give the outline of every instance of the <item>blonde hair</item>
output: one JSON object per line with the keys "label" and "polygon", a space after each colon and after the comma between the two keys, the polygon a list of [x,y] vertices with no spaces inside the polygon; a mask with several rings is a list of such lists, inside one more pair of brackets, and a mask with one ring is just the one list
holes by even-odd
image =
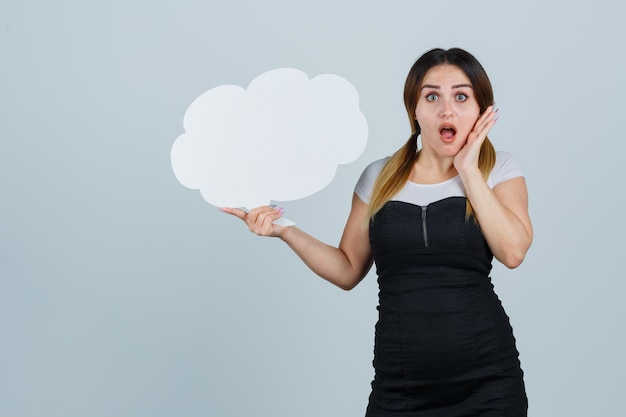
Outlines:
{"label": "blonde hair", "polygon": [[[448,64],[456,66],[464,72],[470,81],[481,113],[493,104],[493,93],[491,84],[484,69],[474,56],[458,47],[446,50],[436,48],[427,52],[418,59],[410,70],[405,83],[404,96],[405,107],[411,124],[412,134],[407,142],[389,158],[375,181],[369,200],[366,221],[372,220],[376,213],[405,186],[418,155],[417,139],[422,131],[415,117],[415,111],[422,82],[428,70],[438,65]],[[484,179],[487,180],[495,164],[496,156],[495,149],[487,137],[481,146],[478,165]],[[474,213],[468,199],[465,213],[468,218]]]}

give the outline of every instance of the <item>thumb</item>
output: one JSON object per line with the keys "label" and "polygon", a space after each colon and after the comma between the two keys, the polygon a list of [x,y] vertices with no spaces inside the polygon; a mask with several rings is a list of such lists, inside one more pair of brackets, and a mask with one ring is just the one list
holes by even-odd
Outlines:
{"label": "thumb", "polygon": [[247,216],[247,212],[241,209],[237,208],[223,207],[219,207],[218,209],[223,212],[234,216],[239,218],[240,219],[244,221]]}

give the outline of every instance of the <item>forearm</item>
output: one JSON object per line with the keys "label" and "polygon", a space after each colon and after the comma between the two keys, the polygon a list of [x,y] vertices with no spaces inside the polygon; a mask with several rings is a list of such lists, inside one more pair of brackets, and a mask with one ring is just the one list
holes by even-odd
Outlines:
{"label": "forearm", "polygon": [[341,249],[322,242],[311,236],[297,227],[289,227],[280,237],[313,272],[335,285],[345,290],[351,289],[358,284],[367,273],[371,265],[371,261],[351,263],[348,254]]}
{"label": "forearm", "polygon": [[280,238],[298,255],[311,270],[321,277],[343,289],[348,290],[357,285],[368,272],[372,264],[372,257],[367,228],[363,226],[363,218],[367,208],[366,204],[353,193],[352,208],[345,227],[339,247],[328,245],[316,239],[294,226],[286,227],[273,223],[282,216],[282,210],[269,206],[264,206],[253,209],[248,212],[235,208],[220,208],[224,212],[237,217],[246,223],[250,231],[261,236],[271,236]]}
{"label": "forearm", "polygon": [[515,268],[523,261],[532,241],[532,229],[527,212],[527,195],[524,181],[521,177],[512,180],[498,192],[489,188],[478,169],[468,172],[460,173],[465,189],[476,219],[487,242],[492,252],[497,259],[509,268]]}

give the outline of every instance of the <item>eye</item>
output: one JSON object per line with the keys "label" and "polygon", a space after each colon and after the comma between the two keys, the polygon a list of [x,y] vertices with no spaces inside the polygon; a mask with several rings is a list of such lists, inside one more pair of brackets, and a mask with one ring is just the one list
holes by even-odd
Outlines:
{"label": "eye", "polygon": [[457,93],[455,97],[457,101],[462,102],[466,101],[468,98],[468,96],[467,95],[463,93],[459,93],[458,95]]}
{"label": "eye", "polygon": [[431,94],[426,95],[426,100],[432,102],[438,100],[438,96],[434,93],[429,93]]}

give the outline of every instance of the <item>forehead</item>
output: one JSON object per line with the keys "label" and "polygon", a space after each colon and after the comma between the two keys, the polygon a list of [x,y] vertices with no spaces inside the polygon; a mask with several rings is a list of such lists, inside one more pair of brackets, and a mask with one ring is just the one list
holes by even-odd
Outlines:
{"label": "forehead", "polygon": [[433,67],[427,71],[422,82],[422,85],[433,85],[443,87],[462,84],[471,84],[470,80],[464,72],[459,68],[453,65],[447,64],[441,64]]}

